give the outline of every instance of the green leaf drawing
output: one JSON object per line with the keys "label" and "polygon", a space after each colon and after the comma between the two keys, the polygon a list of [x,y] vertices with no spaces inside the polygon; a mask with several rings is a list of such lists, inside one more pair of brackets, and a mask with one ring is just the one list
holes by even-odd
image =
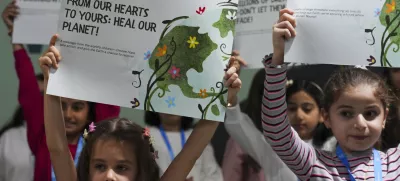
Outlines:
{"label": "green leaf drawing", "polygon": [[233,35],[235,34],[235,24],[236,14],[236,10],[230,9],[223,9],[221,14],[220,17],[219,21],[215,22],[213,25],[213,27],[218,28],[220,32],[220,36],[223,38],[225,38],[228,34],[229,31],[232,31]]}
{"label": "green leaf drawing", "polygon": [[[164,81],[157,81],[157,86],[165,88],[164,91],[168,91],[168,85],[176,85],[180,87],[184,95],[185,96],[191,98],[201,98],[199,94],[193,91],[193,87],[190,86],[188,82],[187,71],[193,69],[199,72],[203,72],[203,63],[212,52],[218,48],[218,45],[211,40],[208,33],[200,34],[198,31],[199,27],[180,26],[176,26],[166,34],[159,43],[153,52],[149,61],[150,68],[156,71],[156,77],[160,78],[161,75]],[[157,68],[157,60],[159,60],[159,65]],[[166,51],[163,49],[166,45]]]}
{"label": "green leaf drawing", "polygon": [[224,62],[225,61],[229,59],[230,58],[226,56],[222,56]]}
{"label": "green leaf drawing", "polygon": [[383,31],[383,35],[379,35],[377,36],[382,36],[382,39],[380,43],[381,45],[381,66],[391,66],[390,62],[387,58],[388,51],[398,52],[400,47],[399,48],[400,42],[400,7],[400,0],[386,0],[383,4],[383,6],[380,13],[379,19],[381,24],[386,27],[384,33]]}
{"label": "green leaf drawing", "polygon": [[215,103],[211,108],[211,111],[215,116],[219,116],[220,114],[220,112],[218,107]]}

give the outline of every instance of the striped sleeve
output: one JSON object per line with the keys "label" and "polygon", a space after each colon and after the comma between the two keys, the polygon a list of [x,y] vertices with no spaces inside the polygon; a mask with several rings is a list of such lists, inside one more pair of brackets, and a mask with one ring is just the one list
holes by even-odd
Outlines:
{"label": "striped sleeve", "polygon": [[276,67],[270,65],[270,61],[264,62],[265,66],[266,76],[264,84],[264,94],[262,104],[262,118],[263,132],[266,139],[277,154],[294,173],[302,180],[307,180],[310,176],[312,167],[316,161],[314,148],[300,139],[297,133],[291,128],[287,115],[286,92],[286,74],[287,70],[286,65],[283,65]]}

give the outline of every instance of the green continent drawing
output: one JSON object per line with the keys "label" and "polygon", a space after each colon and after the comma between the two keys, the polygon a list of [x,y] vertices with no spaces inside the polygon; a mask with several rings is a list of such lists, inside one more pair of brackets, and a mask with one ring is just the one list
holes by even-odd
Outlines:
{"label": "green continent drawing", "polygon": [[400,0],[386,0],[380,13],[379,19],[381,24],[386,27],[383,33],[381,43],[381,57],[380,55],[381,66],[391,66],[390,62],[387,58],[388,51],[392,50],[393,52],[397,52],[399,51],[400,39],[400,12],[398,7],[396,6],[400,6]]}
{"label": "green continent drawing", "polygon": [[203,63],[212,52],[218,48],[217,44],[212,41],[208,35],[208,33],[202,34],[198,33],[199,27],[180,26],[176,26],[163,37],[153,52],[149,61],[150,68],[154,70],[156,75],[159,79],[156,84],[158,88],[160,88],[164,91],[169,91],[168,86],[171,85],[176,85],[180,87],[184,95],[185,96],[191,98],[201,98],[201,94],[193,92],[193,87],[190,86],[188,82],[187,71],[192,68],[198,72],[203,72]]}
{"label": "green continent drawing", "polygon": [[219,21],[215,22],[213,25],[213,27],[218,28],[220,32],[220,36],[223,38],[224,38],[228,35],[229,31],[232,31],[233,35],[235,34],[235,28],[236,14],[236,10],[230,9],[223,9],[221,14],[220,17]]}

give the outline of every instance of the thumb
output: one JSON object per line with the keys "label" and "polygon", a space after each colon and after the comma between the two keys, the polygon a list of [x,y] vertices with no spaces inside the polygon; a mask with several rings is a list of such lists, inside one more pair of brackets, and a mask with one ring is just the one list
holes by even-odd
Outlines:
{"label": "thumb", "polygon": [[58,34],[56,34],[52,36],[50,42],[49,41],[49,46],[55,46],[55,44],[58,38]]}

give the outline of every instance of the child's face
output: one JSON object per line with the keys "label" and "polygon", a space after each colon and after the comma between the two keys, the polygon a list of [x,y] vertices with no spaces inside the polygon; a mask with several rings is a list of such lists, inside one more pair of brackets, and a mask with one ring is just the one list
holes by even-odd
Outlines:
{"label": "child's face", "polygon": [[90,167],[89,169],[91,181],[102,181],[106,180],[115,181],[134,181],[136,177],[138,172],[137,163],[137,159],[134,153],[134,149],[132,145],[124,142],[119,142],[114,139],[107,140],[98,140],[94,145],[92,154],[90,162]]}
{"label": "child's face", "polygon": [[325,117],[325,123],[328,128],[331,128],[333,133],[343,150],[348,153],[355,151],[364,151],[370,149],[377,141],[385,124],[387,114],[387,110],[385,110],[382,102],[375,94],[375,88],[369,85],[359,85],[356,87],[351,87],[342,92],[337,101],[333,103]]}
{"label": "child's face", "polygon": [[304,91],[299,91],[292,95],[288,100],[288,114],[290,122],[292,126],[297,132],[302,139],[312,139],[314,131],[318,123],[322,122],[322,118],[320,113],[320,109],[315,100],[308,94]]}
{"label": "child's face", "polygon": [[65,123],[65,127],[67,135],[81,134],[88,122],[87,117],[88,117],[89,107],[88,103],[86,101],[82,101],[73,99],[65,98],[61,98],[61,100],[63,112]]}

